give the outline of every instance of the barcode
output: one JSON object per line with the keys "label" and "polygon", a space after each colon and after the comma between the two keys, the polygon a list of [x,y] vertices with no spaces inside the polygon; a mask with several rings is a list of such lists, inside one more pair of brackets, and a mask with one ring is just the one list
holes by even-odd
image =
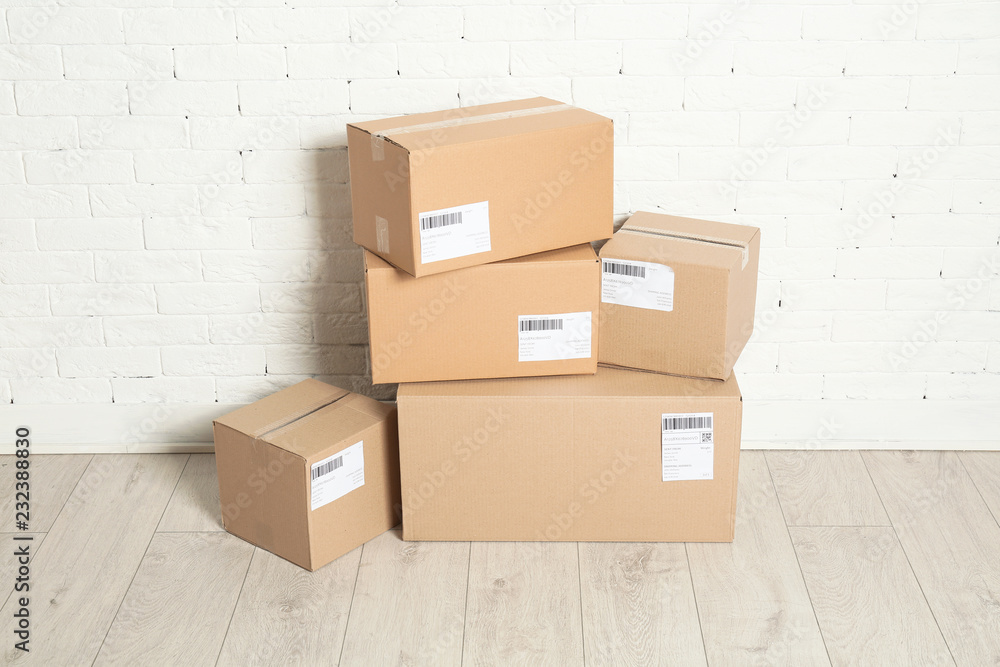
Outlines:
{"label": "barcode", "polygon": [[698,416],[696,417],[664,417],[662,430],[666,431],[671,430],[702,429],[707,429],[712,428],[712,416]]}
{"label": "barcode", "polygon": [[563,330],[563,319],[532,319],[530,320],[523,320],[519,322],[519,331],[521,332],[558,330]]}
{"label": "barcode", "polygon": [[421,217],[420,222],[420,226],[421,230],[435,229],[441,227],[463,223],[463,213],[460,211],[435,215],[430,215],[425,217]]}
{"label": "barcode", "polygon": [[343,456],[340,456],[332,460],[317,467],[312,469],[311,474],[311,479],[314,480],[335,470],[343,466]]}
{"label": "barcode", "polygon": [[604,273],[614,274],[645,279],[645,267],[636,265],[618,263],[605,261],[603,265],[604,269]]}

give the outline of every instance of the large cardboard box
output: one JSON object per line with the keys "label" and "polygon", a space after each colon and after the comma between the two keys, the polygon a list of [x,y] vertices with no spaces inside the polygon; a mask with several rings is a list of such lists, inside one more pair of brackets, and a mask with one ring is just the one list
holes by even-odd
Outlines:
{"label": "large cardboard box", "polygon": [[729,541],[733,538],[742,410],[741,394],[735,379],[718,382],[601,367],[595,375],[540,378],[403,384],[398,391],[404,540]]}
{"label": "large cardboard box", "polygon": [[365,274],[373,383],[594,373],[597,365],[597,350],[600,267],[597,255],[587,244],[415,279],[369,252],[365,252]]}
{"label": "large cardboard box", "polygon": [[214,423],[215,449],[224,527],[229,532],[309,570],[315,570],[396,525],[399,491],[396,409],[373,400],[314,380],[307,380],[218,418]]}
{"label": "large cardboard box", "polygon": [[727,224],[637,211],[601,250],[602,282],[599,361],[603,364],[694,377],[728,379],[735,363],[753,332],[761,231],[755,227]]}
{"label": "large cardboard box", "polygon": [[417,277],[607,238],[613,230],[613,122],[608,118],[543,97],[349,124],[347,128],[355,242],[394,265]]}

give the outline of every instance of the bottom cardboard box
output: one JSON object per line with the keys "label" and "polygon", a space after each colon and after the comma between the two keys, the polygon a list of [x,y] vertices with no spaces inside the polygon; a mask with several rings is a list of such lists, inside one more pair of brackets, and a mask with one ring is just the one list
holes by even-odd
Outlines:
{"label": "bottom cardboard box", "polygon": [[509,541],[661,541],[716,542],[733,540],[743,400],[736,380],[702,380],[600,367],[596,375],[400,384],[398,398],[403,525],[404,540]]}

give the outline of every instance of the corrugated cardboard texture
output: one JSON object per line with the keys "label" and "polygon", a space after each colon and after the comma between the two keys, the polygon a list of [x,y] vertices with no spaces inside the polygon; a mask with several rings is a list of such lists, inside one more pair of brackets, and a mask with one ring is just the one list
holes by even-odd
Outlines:
{"label": "corrugated cardboard texture", "polygon": [[600,262],[589,244],[567,248],[416,279],[366,251],[366,283],[373,382],[377,383],[591,373],[596,371],[599,329],[593,327],[590,358],[543,361],[518,361],[518,315],[533,315],[590,312],[592,324],[598,322]]}
{"label": "corrugated cardboard texture", "polygon": [[759,228],[639,212],[634,214],[601,250],[601,258],[641,261],[666,265],[673,269],[675,277],[673,310],[669,312],[611,303],[601,303],[601,336],[599,361],[603,364],[676,375],[720,379],[728,378],[736,361],[753,332],[760,240]]}
{"label": "corrugated cardboard texture", "polygon": [[[613,217],[613,127],[610,119],[543,97],[347,125],[355,242],[412,275],[423,276],[602,239],[611,236]],[[491,251],[422,264],[418,214],[488,200]],[[448,126],[407,132],[408,128],[442,121]],[[493,120],[476,122],[484,116]]]}
{"label": "corrugated cardboard texture", "polygon": [[[314,380],[308,380],[219,418],[214,425],[217,465],[224,525],[229,532],[312,571],[342,555],[395,525],[399,494],[396,410],[373,400]],[[363,441],[365,484],[316,510],[310,510],[310,466],[358,442]]]}
{"label": "corrugated cardboard texture", "polygon": [[[731,541],[733,536],[742,410],[739,388],[733,377],[723,383],[601,367],[595,375],[540,378],[405,384],[399,387],[397,403],[399,407],[404,540],[717,541]],[[714,480],[662,482],[661,414],[713,411],[715,420]]]}

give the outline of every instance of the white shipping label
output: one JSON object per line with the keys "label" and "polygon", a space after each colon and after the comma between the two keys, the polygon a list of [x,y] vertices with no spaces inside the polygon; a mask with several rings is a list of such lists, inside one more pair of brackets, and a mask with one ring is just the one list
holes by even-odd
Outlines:
{"label": "white shipping label", "polygon": [[361,441],[311,466],[311,510],[315,510],[336,500],[365,484],[363,441]]}
{"label": "white shipping label", "polygon": [[421,256],[421,263],[428,263],[490,251],[491,244],[488,200],[466,205],[419,213]]}
{"label": "white shipping label", "polygon": [[523,315],[518,317],[518,361],[544,361],[588,358],[592,357],[592,313],[584,312],[544,315]]}
{"label": "white shipping label", "polygon": [[714,476],[714,413],[687,413],[685,414],[662,414],[662,481],[711,480]]}
{"label": "white shipping label", "polygon": [[675,274],[672,268],[659,264],[647,262],[616,259],[602,259],[602,302],[670,312],[673,308]]}

